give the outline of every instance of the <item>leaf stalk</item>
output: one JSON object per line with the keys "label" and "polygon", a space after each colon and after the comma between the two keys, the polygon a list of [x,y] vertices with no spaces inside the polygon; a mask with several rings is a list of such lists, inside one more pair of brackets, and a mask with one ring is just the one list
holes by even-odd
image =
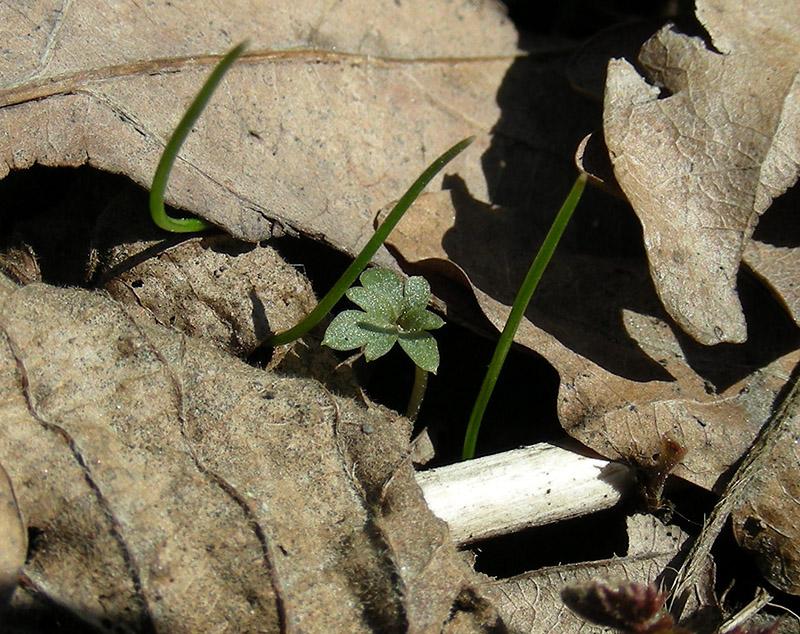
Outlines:
{"label": "leaf stalk", "polygon": [[417,365],[415,365],[415,372],[414,381],[406,412],[406,417],[413,422],[417,420],[427,386],[429,373]]}

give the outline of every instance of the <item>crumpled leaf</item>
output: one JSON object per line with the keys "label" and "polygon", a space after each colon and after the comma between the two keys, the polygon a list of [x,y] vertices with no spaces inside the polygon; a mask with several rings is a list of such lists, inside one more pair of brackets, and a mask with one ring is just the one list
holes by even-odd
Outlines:
{"label": "crumpled leaf", "polygon": [[[215,341],[222,347],[240,356],[246,356],[269,335],[294,325],[312,309],[316,302],[309,285],[293,268],[282,261],[272,247],[240,242],[226,235],[191,239],[160,251],[160,241],[142,241],[116,246],[107,272],[112,275],[103,285],[113,297],[126,304],[146,309],[160,323],[177,328],[188,334]],[[134,266],[126,267],[149,247],[156,252],[153,257],[140,260]],[[121,264],[120,275],[113,274],[112,262]]]}
{"label": "crumpled leaf", "polygon": [[[800,357],[800,334],[778,307],[765,300],[763,290],[752,284],[742,286],[748,298],[747,308],[754,328],[750,340],[742,346],[705,347],[688,338],[667,318],[652,286],[642,257],[593,254],[593,242],[571,251],[569,241],[559,247],[536,292],[514,341],[545,357],[560,373],[558,411],[561,424],[570,435],[607,457],[650,467],[666,433],[688,450],[674,473],[704,488],[714,489],[723,474],[739,459],[770,414],[773,400]],[[494,327],[502,330],[521,279],[546,231],[531,227],[526,214],[514,209],[491,209],[470,199],[467,192],[455,191],[423,195],[389,238],[391,243],[415,271],[438,277],[437,294],[454,305],[465,305],[453,282],[468,286],[483,313]],[[575,220],[612,214],[605,197],[595,210],[590,199],[582,201]],[[492,235],[491,243],[480,237]],[[438,236],[437,243],[425,236]]]}
{"label": "crumpled leaf", "polygon": [[27,550],[27,533],[19,509],[12,484],[5,469],[0,464],[0,618],[18,583],[20,571],[25,562]]}
{"label": "crumpled leaf", "polygon": [[[317,303],[310,285],[296,269],[285,262],[271,245],[246,243],[225,235],[207,235],[189,238],[166,239],[143,210],[146,206],[145,196],[123,191],[113,201],[95,226],[93,238],[97,264],[91,275],[99,287],[133,311],[138,311],[158,323],[176,328],[188,335],[205,339],[238,356],[245,356],[270,335],[292,326],[312,310]],[[276,351],[271,362],[274,366],[288,350],[284,348]]]}
{"label": "crumpled leaf", "polygon": [[38,163],[46,165],[89,165],[126,175],[140,185],[148,186],[165,141],[219,55],[237,41],[250,38],[248,53],[230,71],[182,149],[167,188],[167,202],[207,218],[238,238],[254,242],[285,231],[302,232],[354,254],[371,233],[371,218],[388,201],[396,199],[434,155],[460,138],[477,133],[480,138],[450,169],[463,172],[476,189],[487,190],[478,157],[488,144],[487,132],[498,119],[499,108],[492,98],[517,53],[515,30],[496,3],[459,2],[434,4],[420,0],[379,6],[363,0],[260,3],[258,11],[242,0],[215,6],[199,3],[132,6],[119,0],[99,4],[91,0],[76,0],[64,11],[60,3],[40,2],[31,16],[17,10],[13,2],[0,3],[8,51],[0,62],[0,175]]}
{"label": "crumpled leaf", "polygon": [[[335,396],[315,381],[280,377],[245,365],[217,348],[151,323],[101,294],[34,284],[19,288],[0,277],[0,382],[3,424],[0,434],[0,459],[7,468],[28,526],[38,535],[24,569],[35,594],[98,627],[135,631],[208,632],[235,626],[240,631],[280,631],[290,623],[304,631],[441,631],[456,610],[466,631],[486,631],[471,615],[469,595],[482,602],[471,572],[452,546],[445,527],[427,511],[407,454],[409,428],[401,418]],[[491,615],[491,607],[483,600],[481,615]]]}
{"label": "crumpled leaf", "polygon": [[[668,584],[672,573],[667,567],[673,564],[689,536],[676,526],[666,526],[652,516],[635,515],[628,518],[629,549],[627,555],[606,560],[546,568],[509,579],[493,581],[488,587],[498,607],[513,631],[543,634],[554,631],[576,633],[601,631],[610,634],[618,631],[590,625],[567,608],[561,598],[561,591],[565,586],[601,577],[610,578],[623,578],[633,582],[646,584],[663,582]],[[712,621],[718,613],[718,605],[715,596],[698,586],[687,604],[689,614],[705,611],[704,618]],[[713,588],[715,572],[713,562],[709,561],[703,585],[707,588]]]}
{"label": "crumpled leaf", "polygon": [[800,158],[800,4],[769,0],[742,4],[725,0],[698,0],[696,14],[711,36],[714,52],[699,37],[686,37],[667,25],[643,46],[639,58],[654,85],[648,84],[627,60],[613,60],[609,63],[605,98],[604,131],[616,178],[641,221],[651,272],[658,294],[670,315],[700,343],[743,342],[747,337],[746,323],[736,291],[738,267],[760,215],[798,179]]}
{"label": "crumpled leaf", "polygon": [[752,553],[762,573],[778,589],[796,595],[800,594],[800,484],[798,478],[800,471],[800,403],[796,390],[786,396],[786,418],[781,424],[779,433],[768,446],[767,454],[761,458],[764,468],[759,469],[753,478],[745,482],[747,494],[742,503],[731,513],[735,537],[741,546]]}

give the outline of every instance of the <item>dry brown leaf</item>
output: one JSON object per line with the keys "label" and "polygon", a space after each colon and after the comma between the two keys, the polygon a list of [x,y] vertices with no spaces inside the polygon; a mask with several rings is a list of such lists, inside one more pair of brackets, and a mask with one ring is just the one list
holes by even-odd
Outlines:
{"label": "dry brown leaf", "polygon": [[0,464],[0,614],[3,612],[18,583],[20,572],[25,561],[27,550],[27,532],[21,516],[12,484],[5,469]]}
{"label": "dry brown leaf", "polygon": [[125,175],[147,187],[164,143],[221,52],[243,38],[252,40],[248,52],[231,70],[185,144],[167,187],[167,201],[207,218],[237,237],[254,242],[281,230],[303,231],[353,254],[371,232],[371,219],[379,208],[402,193],[429,161],[461,138],[476,133],[480,140],[451,167],[462,172],[476,190],[487,190],[477,157],[488,145],[487,134],[500,115],[494,96],[516,54],[516,33],[496,3],[461,2],[433,4],[419,0],[382,6],[362,0],[344,2],[262,3],[257,9],[243,0],[211,6],[207,3],[158,3],[140,7],[117,0],[101,3],[78,0],[67,5],[36,3],[41,15],[26,15],[8,2],[0,4],[2,23],[15,37],[3,38],[10,50],[0,63],[0,173],[33,165],[89,165]]}
{"label": "dry brown leaf", "polygon": [[[627,60],[612,60],[608,67],[603,128],[617,179],[642,223],[651,273],[659,296],[670,314],[694,339],[705,344],[745,341],[748,332],[736,289],[738,267],[759,218],[776,198],[796,182],[800,163],[800,5],[794,2],[762,0],[744,5],[726,0],[698,0],[697,16],[708,32],[716,51],[710,49],[700,38],[683,36],[668,25],[644,45],[639,58],[654,85],[648,84]],[[659,86],[667,92],[661,99]]]}
{"label": "dry brown leaf", "polygon": [[[167,240],[142,210],[147,205],[143,196],[126,191],[115,197],[95,227],[93,243],[97,251],[95,281],[113,297],[134,311],[143,309],[158,323],[176,328],[188,335],[210,341],[238,356],[246,356],[270,335],[293,326],[317,304],[310,284],[269,245],[245,243],[225,235],[217,235]],[[273,363],[288,350],[282,346],[273,357]]]}
{"label": "dry brown leaf", "polygon": [[[666,526],[652,516],[636,515],[628,518],[629,547],[627,555],[606,560],[546,568],[509,579],[493,581],[488,587],[508,625],[515,631],[533,634],[546,634],[552,632],[602,632],[611,634],[617,630],[591,625],[573,613],[564,605],[560,595],[562,589],[567,585],[600,577],[611,578],[623,578],[633,582],[649,584],[667,581],[671,573],[664,570],[675,561],[688,536],[677,526]],[[710,610],[715,613],[717,607],[716,598],[699,589],[692,597],[690,611]],[[714,572],[713,563],[709,562],[706,581],[709,588],[713,587]]]}
{"label": "dry brown leaf", "polygon": [[798,271],[800,271],[800,248],[775,246],[755,240],[750,240],[747,244],[743,258],[748,266],[773,289],[775,295],[783,302],[785,307],[796,323],[800,326],[800,284],[798,280]]}
{"label": "dry brown leaf", "polygon": [[[189,0],[177,6],[170,2],[153,2],[143,6],[93,0],[75,0],[65,7],[61,2],[44,0],[21,10],[12,2],[1,2],[3,41],[8,42],[9,56],[3,58],[3,81],[13,85],[96,69],[99,60],[102,66],[113,66],[137,60],[197,55],[199,46],[206,52],[224,52],[233,43],[250,37],[254,45],[280,49],[301,47],[309,49],[336,49],[365,55],[395,57],[445,57],[505,55],[515,53],[515,30],[495,2],[474,3],[462,0],[439,7],[420,0],[378,5],[357,0],[345,0],[333,4],[320,0],[302,0],[289,4],[276,0],[266,0],[256,5],[238,0],[219,5],[200,0]],[[111,34],[97,30],[104,25],[114,26]],[[471,38],[463,37],[467,29]]]}
{"label": "dry brown leaf", "polygon": [[[227,236],[214,236],[184,241],[168,249],[159,241],[133,243],[116,248],[108,265],[120,264],[126,269],[103,285],[115,299],[132,306],[140,306],[149,311],[159,323],[177,328],[189,335],[213,341],[238,356],[246,356],[270,335],[293,326],[312,310],[316,302],[309,285],[294,268],[282,261],[274,249],[266,245],[256,245],[241,242]],[[138,255],[145,257],[130,269],[126,266]],[[150,258],[145,252],[149,246],[154,253]]]}
{"label": "dry brown leaf", "polygon": [[[544,277],[516,337],[516,342],[542,355],[559,371],[561,380],[558,409],[562,426],[573,436],[605,456],[647,466],[661,449],[661,438],[666,432],[689,451],[675,473],[709,490],[740,457],[768,417],[775,394],[783,387],[800,354],[800,338],[796,330],[752,283],[748,288],[748,310],[756,329],[746,345],[708,348],[687,338],[668,320],[652,288],[644,261],[636,257],[610,257],[572,251],[562,246]],[[503,327],[521,279],[544,232],[532,227],[527,215],[512,209],[491,208],[471,200],[466,192],[455,190],[424,196],[407,215],[390,238],[392,246],[424,272],[448,275],[448,283],[436,286],[445,299],[452,297],[452,279],[470,286],[482,312],[498,330]]]}
{"label": "dry brown leaf", "polygon": [[800,400],[796,386],[786,396],[781,419],[776,426],[775,435],[765,447],[765,453],[757,458],[761,467],[753,470],[753,476],[742,483],[743,499],[735,507],[732,514],[734,532],[738,541],[742,547],[752,552],[764,576],[777,588],[796,595],[800,594],[800,478]]}
{"label": "dry brown leaf", "polygon": [[[309,380],[282,378],[247,366],[216,348],[140,319],[104,295],[32,284],[19,289],[2,277],[0,319],[2,338],[0,460],[8,467],[26,522],[38,536],[24,570],[38,596],[101,628],[129,631],[209,632],[234,625],[241,631],[278,631],[290,624],[307,632],[440,631],[453,612],[463,611],[464,631],[485,631],[470,615],[464,592],[481,602],[470,571],[451,544],[445,527],[427,511],[408,456],[408,423],[377,410],[366,411]],[[492,607],[481,603],[484,621]]]}

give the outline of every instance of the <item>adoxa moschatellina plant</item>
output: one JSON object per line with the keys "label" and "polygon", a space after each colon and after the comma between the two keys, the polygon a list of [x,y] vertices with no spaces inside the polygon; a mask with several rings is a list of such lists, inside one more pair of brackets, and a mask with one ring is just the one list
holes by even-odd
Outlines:
{"label": "adoxa moschatellina plant", "polygon": [[426,388],[428,373],[437,371],[439,364],[439,354],[436,339],[427,331],[439,328],[445,324],[441,317],[427,310],[431,294],[428,282],[422,277],[411,277],[404,283],[400,276],[386,269],[375,268],[364,271],[360,276],[361,286],[353,286],[346,291],[346,296],[363,310],[346,310],[338,314],[327,328],[323,344],[341,351],[363,348],[365,359],[371,361],[385,355],[397,342],[416,365],[415,378],[406,414],[409,419],[416,420]]}
{"label": "adoxa moschatellina plant", "polygon": [[[353,262],[310,314],[295,326],[266,340],[263,344],[275,347],[289,343],[301,337],[322,320],[346,293],[364,311],[346,311],[331,323],[324,340],[325,344],[341,350],[363,347],[367,361],[383,355],[398,341],[416,364],[416,377],[407,413],[411,419],[416,417],[425,390],[428,372],[437,370],[439,357],[435,341],[428,331],[438,328],[444,323],[439,317],[425,310],[431,293],[423,278],[410,278],[404,286],[400,277],[388,271],[372,270],[362,274],[362,287],[350,288],[368,264],[378,249],[417,197],[438,172],[473,141],[472,136],[456,144],[431,163],[398,202]],[[582,193],[587,177],[580,175],[555,220],[530,269],[516,298],[479,393],[468,426],[462,456],[469,459],[473,456],[481,421],[495,384],[525,310]],[[182,144],[224,75],[247,46],[241,43],[224,56],[207,80],[187,110],[167,144],[158,165],[150,193],[150,209],[153,220],[160,228],[173,232],[198,232],[212,227],[205,220],[195,218],[175,219],[166,214],[163,198],[169,174]]]}
{"label": "adoxa moschatellina plant", "polygon": [[[430,296],[430,290],[425,279],[412,277],[405,284],[397,274],[379,269],[363,271],[394,227],[427,185],[445,165],[472,143],[475,137],[469,137],[456,144],[431,163],[398,202],[342,276],[306,318],[295,326],[266,340],[263,344],[275,347],[289,343],[303,336],[323,319],[346,293],[363,311],[345,311],[331,323],[323,343],[341,351],[364,346],[366,359],[371,360],[383,355],[398,341],[418,367],[407,414],[412,418],[416,417],[425,390],[428,372],[437,372],[439,357],[435,340],[427,331],[441,327],[443,320],[426,309]],[[213,71],[189,107],[166,145],[156,170],[150,194],[151,217],[160,228],[173,232],[196,232],[211,228],[211,224],[199,218],[172,218],[166,214],[163,198],[169,174],[182,144],[224,75],[237,58],[243,53],[247,43],[241,43],[225,55]],[[363,286],[350,289],[360,273]]]}

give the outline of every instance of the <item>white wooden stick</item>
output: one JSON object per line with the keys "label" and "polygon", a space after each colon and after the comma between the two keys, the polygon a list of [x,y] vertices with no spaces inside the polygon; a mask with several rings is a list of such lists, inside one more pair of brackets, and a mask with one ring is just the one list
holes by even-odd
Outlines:
{"label": "white wooden stick", "polygon": [[633,482],[630,470],[621,464],[585,457],[546,443],[526,447],[417,473],[416,479],[432,512],[448,524],[454,540],[461,545],[490,537],[584,515],[609,508],[617,503]]}

